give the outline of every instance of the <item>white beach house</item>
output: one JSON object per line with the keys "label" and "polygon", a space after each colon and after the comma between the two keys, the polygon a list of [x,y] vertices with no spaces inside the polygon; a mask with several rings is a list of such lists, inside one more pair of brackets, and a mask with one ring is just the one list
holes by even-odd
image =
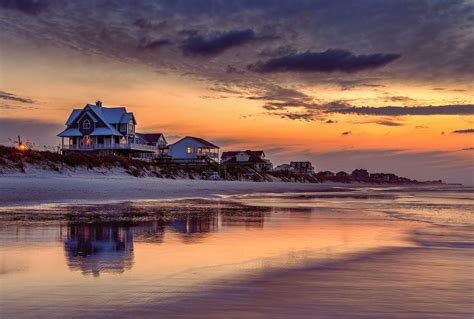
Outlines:
{"label": "white beach house", "polygon": [[218,161],[219,157],[219,147],[216,145],[201,138],[189,136],[186,136],[173,144],[169,145],[169,153],[173,160],[188,160],[192,161],[205,160],[209,159],[214,161]]}

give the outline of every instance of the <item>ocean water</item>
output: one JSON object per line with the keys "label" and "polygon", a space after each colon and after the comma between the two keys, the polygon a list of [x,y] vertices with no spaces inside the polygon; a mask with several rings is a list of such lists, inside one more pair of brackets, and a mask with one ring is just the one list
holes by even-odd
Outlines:
{"label": "ocean water", "polygon": [[[213,300],[231,300],[239,289],[259,289],[259,278],[283,278],[282,274],[291,274],[302,269],[314,269],[385,251],[397,251],[401,249],[429,249],[433,263],[424,266],[422,273],[441,273],[447,278],[444,283],[460,295],[473,296],[473,229],[474,197],[471,187],[418,189],[402,188],[352,189],[333,188],[313,193],[256,194],[223,197],[216,200],[201,199],[166,201],[149,201],[96,205],[67,205],[5,209],[0,211],[0,318],[38,318],[147,317],[166,309],[166,316],[204,317]],[[192,311],[189,300],[206,295],[208,300],[199,299],[201,305],[210,304],[198,313]],[[456,267],[451,263],[458,263],[460,267],[452,277],[456,282],[463,278],[467,284],[451,287],[449,272]],[[439,266],[448,250],[454,250],[457,257],[449,264]],[[471,314],[464,300],[454,318]],[[293,294],[291,289],[281,288],[282,293]],[[437,282],[433,278],[430,283],[435,290]],[[451,293],[448,302],[457,302]],[[221,291],[223,298],[216,296],[215,291]],[[337,280],[332,288],[338,288]]]}

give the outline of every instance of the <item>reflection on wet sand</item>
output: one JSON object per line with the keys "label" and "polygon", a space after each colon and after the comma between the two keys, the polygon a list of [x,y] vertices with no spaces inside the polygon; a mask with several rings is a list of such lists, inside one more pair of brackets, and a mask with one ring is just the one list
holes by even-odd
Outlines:
{"label": "reflection on wet sand", "polygon": [[[134,239],[143,242],[151,242],[159,244],[163,242],[166,232],[171,232],[177,234],[185,244],[197,243],[210,233],[219,231],[219,227],[264,227],[264,214],[259,212],[243,216],[238,216],[220,209],[210,209],[209,213],[203,214],[189,213],[176,216],[170,220],[159,220],[139,222],[102,222],[98,221],[90,223],[80,222],[72,222],[67,224],[66,238],[64,240],[64,246],[68,267],[72,270],[79,270],[84,274],[98,276],[102,273],[120,273],[133,267],[134,252]],[[60,234],[64,233],[61,226]]]}
{"label": "reflection on wet sand", "polygon": [[133,263],[133,236],[130,228],[114,224],[110,225],[104,224],[76,224],[68,225],[67,238],[64,245],[68,265],[71,270],[80,270],[84,274],[92,274],[96,276],[103,272],[119,273],[131,268]]}
{"label": "reflection on wet sand", "polygon": [[[207,201],[143,202],[120,204],[57,207],[54,211],[18,211],[3,215],[0,224],[0,308],[5,318],[40,318],[157,317],[229,317],[296,316],[312,318],[317,314],[329,314],[339,318],[350,314],[381,317],[387,309],[392,309],[386,317],[404,317],[397,309],[410,309],[415,316],[433,317],[436,313],[457,318],[468,313],[468,303],[463,296],[472,296],[469,265],[472,243],[472,214],[468,201],[451,203],[453,195],[444,194],[444,198],[427,194],[412,196],[397,195],[397,200],[371,199],[360,198],[345,200],[275,196],[271,198],[252,198],[248,206],[229,201]],[[437,226],[442,221],[453,221],[448,225]],[[449,300],[459,300],[459,307]],[[230,313],[221,309],[234,309]]]}

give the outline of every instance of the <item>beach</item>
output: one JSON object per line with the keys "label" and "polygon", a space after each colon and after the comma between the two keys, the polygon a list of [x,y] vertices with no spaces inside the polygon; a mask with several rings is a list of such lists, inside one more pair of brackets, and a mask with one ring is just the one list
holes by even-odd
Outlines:
{"label": "beach", "polygon": [[471,188],[455,187],[397,187],[354,185],[228,182],[119,177],[90,178],[42,177],[0,177],[2,196],[0,239],[0,308],[5,318],[223,318],[471,318],[473,313],[474,283],[473,268],[473,197]]}
{"label": "beach", "polygon": [[[64,176],[46,171],[39,174],[30,174],[0,175],[0,206],[16,206],[37,204],[83,202],[106,202],[136,200],[166,199],[196,197],[209,197],[221,195],[274,192],[299,192],[325,190],[334,187],[348,188],[348,184],[326,183],[322,184],[306,183],[262,182],[230,181],[214,181],[183,179],[165,179],[149,177],[134,178],[128,175],[102,175],[95,173],[72,176]],[[358,187],[356,183],[350,187]]]}

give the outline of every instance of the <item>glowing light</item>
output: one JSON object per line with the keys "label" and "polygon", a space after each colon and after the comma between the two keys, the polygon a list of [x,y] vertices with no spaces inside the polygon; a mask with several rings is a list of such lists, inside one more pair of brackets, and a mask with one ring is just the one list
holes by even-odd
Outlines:
{"label": "glowing light", "polygon": [[22,144],[21,143],[18,147],[19,150],[21,151],[25,151],[27,149],[26,145]]}

